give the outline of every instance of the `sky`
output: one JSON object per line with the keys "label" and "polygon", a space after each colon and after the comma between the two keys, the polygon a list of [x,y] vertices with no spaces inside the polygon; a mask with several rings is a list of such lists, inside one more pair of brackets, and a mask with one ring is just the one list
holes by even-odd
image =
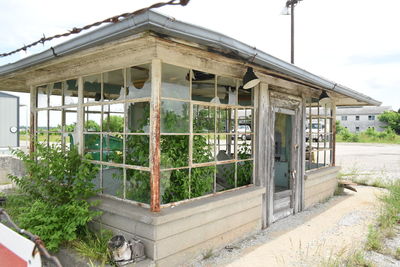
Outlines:
{"label": "sky", "polygon": [[[295,8],[295,65],[369,96],[396,110],[400,109],[400,36],[399,32],[400,22],[400,0],[301,0]],[[234,38],[283,60],[290,62],[290,16],[280,15],[287,0],[191,0],[186,7],[177,6],[165,7],[154,10],[176,19],[210,29]],[[159,0],[119,0],[113,1],[95,0],[71,0],[67,1],[41,0],[0,0],[1,11],[0,22],[0,53],[8,52],[39,39],[44,35],[48,36],[59,33],[122,13],[134,11],[157,2]],[[11,57],[0,58],[0,66],[15,61],[67,40],[69,38],[62,38]],[[21,104],[29,104],[29,98],[22,95]],[[25,116],[21,120],[21,125],[25,124]]]}

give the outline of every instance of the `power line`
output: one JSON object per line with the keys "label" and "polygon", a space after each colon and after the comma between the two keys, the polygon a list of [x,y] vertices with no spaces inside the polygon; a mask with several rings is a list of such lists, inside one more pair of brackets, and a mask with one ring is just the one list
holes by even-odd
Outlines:
{"label": "power line", "polygon": [[89,29],[93,27],[99,26],[106,23],[119,23],[123,19],[128,17],[137,15],[145,12],[151,9],[158,8],[168,5],[177,5],[186,6],[190,0],[171,0],[167,2],[160,2],[152,5],[148,7],[137,10],[133,12],[125,13],[108,18],[101,21],[98,21],[80,28],[75,27],[71,30],[67,32],[61,34],[57,34],[49,37],[43,36],[42,38],[34,42],[17,49],[10,52],[0,54],[0,57],[6,57],[21,51],[25,51],[30,48],[39,44],[43,44],[46,42],[57,38],[66,37],[70,35],[77,34],[81,32]]}

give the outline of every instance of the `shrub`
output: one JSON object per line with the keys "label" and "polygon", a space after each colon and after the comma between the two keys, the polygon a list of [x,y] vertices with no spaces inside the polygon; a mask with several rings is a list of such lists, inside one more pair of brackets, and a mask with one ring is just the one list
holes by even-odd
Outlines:
{"label": "shrub", "polygon": [[57,251],[61,243],[76,239],[79,232],[86,227],[87,223],[100,213],[90,210],[91,204],[85,200],[96,193],[95,187],[92,182],[98,170],[86,159],[81,157],[75,148],[65,149],[58,145],[47,147],[41,144],[36,144],[36,150],[31,156],[21,151],[16,150],[12,152],[23,161],[28,175],[23,177],[9,176],[12,181],[16,183],[24,195],[20,196],[11,197],[6,207],[22,229],[26,229],[34,234],[39,236],[46,243],[46,247],[53,251]]}

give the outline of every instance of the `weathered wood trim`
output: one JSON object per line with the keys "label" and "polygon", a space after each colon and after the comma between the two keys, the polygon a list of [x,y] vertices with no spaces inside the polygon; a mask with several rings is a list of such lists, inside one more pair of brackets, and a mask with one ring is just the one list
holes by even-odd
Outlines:
{"label": "weathered wood trim", "polygon": [[268,224],[267,213],[269,202],[268,193],[269,195],[268,188],[269,183],[268,179],[269,175],[268,160],[268,152],[267,152],[270,147],[268,143],[268,132],[269,122],[268,118],[269,114],[269,99],[268,84],[261,82],[259,87],[258,100],[258,108],[256,128],[257,136],[255,140],[258,148],[255,158],[256,173],[256,177],[255,184],[261,187],[265,187],[265,191],[262,196],[262,227],[266,228]]}

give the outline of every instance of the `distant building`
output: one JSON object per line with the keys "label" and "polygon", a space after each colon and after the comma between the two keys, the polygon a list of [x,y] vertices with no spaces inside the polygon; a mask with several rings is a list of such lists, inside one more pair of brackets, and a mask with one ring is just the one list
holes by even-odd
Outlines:
{"label": "distant building", "polygon": [[0,92],[0,148],[17,147],[19,146],[19,97],[13,95]]}
{"label": "distant building", "polygon": [[369,128],[373,128],[377,131],[384,131],[386,124],[379,121],[378,116],[385,111],[390,111],[393,109],[389,106],[372,106],[356,107],[351,106],[347,107],[337,107],[336,116],[336,120],[340,121],[341,126],[346,128],[353,133],[365,131]]}

